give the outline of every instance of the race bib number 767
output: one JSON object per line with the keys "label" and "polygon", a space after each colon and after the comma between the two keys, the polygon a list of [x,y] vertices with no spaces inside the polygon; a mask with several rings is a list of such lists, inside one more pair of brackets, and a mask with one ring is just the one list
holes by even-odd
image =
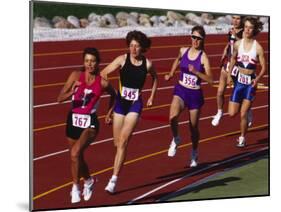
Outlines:
{"label": "race bib number 767", "polygon": [[76,127],[83,128],[88,128],[90,126],[91,122],[91,117],[90,115],[80,114],[73,113],[72,116],[72,125]]}

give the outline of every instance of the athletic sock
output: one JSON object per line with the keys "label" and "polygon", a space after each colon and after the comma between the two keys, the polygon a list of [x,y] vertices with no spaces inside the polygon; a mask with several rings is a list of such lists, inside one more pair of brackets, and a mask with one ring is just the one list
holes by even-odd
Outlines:
{"label": "athletic sock", "polygon": [[74,183],[72,187],[72,190],[79,190],[79,185]]}
{"label": "athletic sock", "polygon": [[111,180],[112,181],[116,182],[118,177],[116,175],[112,175]]}

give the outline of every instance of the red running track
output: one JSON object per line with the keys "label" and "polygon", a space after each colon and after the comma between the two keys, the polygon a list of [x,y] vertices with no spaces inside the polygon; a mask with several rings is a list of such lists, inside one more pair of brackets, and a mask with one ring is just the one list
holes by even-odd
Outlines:
{"label": "red running track", "polygon": [[[189,45],[190,37],[160,37],[152,39],[153,46],[146,55],[153,61],[159,76],[159,87],[153,108],[144,108],[141,119],[129,144],[126,164],[120,175],[116,195],[109,195],[103,191],[112,172],[112,167],[115,151],[112,139],[112,126],[104,125],[103,118],[108,98],[105,96],[101,102],[99,113],[101,128],[100,134],[94,143],[87,149],[86,156],[90,170],[98,179],[93,197],[89,201],[71,205],[69,193],[71,188],[70,162],[67,142],[64,134],[65,118],[70,106],[69,103],[59,105],[55,103],[57,95],[70,72],[77,69],[82,64],[81,51],[88,46],[94,46],[100,49],[102,60],[101,69],[117,56],[126,52],[126,45],[124,40],[110,40],[34,43],[34,101],[33,170],[33,191],[34,209],[67,208],[127,204],[128,202],[135,203],[154,202],[179,189],[241,161],[238,157],[247,153],[254,153],[268,147],[269,143],[268,136],[268,116],[269,93],[268,89],[258,89],[256,99],[253,104],[254,124],[247,136],[247,148],[239,149],[235,147],[235,141],[239,133],[239,116],[231,120],[226,114],[218,128],[210,126],[211,117],[216,111],[216,88],[205,84],[203,86],[205,101],[202,111],[200,123],[201,138],[199,148],[199,158],[200,166],[196,169],[189,169],[188,165],[191,147],[188,128],[188,115],[186,111],[180,118],[181,123],[179,127],[183,141],[176,156],[172,158],[167,158],[167,151],[171,137],[168,121],[169,107],[176,78],[169,82],[163,80],[164,74],[169,71],[173,59],[177,56],[180,46]],[[209,56],[215,80],[219,78],[219,60],[226,41],[226,35],[209,35],[206,41],[206,51]],[[268,49],[268,33],[263,33],[257,38],[267,53]],[[151,78],[148,78],[144,90],[143,97],[146,101],[149,91]],[[116,86],[119,72],[115,72],[111,77],[112,84]],[[263,84],[268,85],[268,72],[262,80]],[[232,90],[227,88],[226,95],[227,101]],[[222,163],[230,159],[234,159],[232,163]],[[248,156],[241,160],[249,160]],[[213,168],[212,164],[219,164]]]}

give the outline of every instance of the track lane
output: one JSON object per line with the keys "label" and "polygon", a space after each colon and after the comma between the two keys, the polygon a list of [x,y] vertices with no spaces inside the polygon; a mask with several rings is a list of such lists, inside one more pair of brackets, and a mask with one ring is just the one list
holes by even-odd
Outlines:
{"label": "track lane", "polygon": [[[137,158],[142,158],[146,155],[152,154],[156,152],[166,151],[168,147],[170,135],[170,131],[168,127],[163,129],[158,129],[159,133],[147,132],[144,136],[143,134],[135,135],[129,147],[130,148],[127,161],[135,161],[127,165],[120,179],[120,189],[118,195],[112,197],[104,193],[103,189],[111,173],[114,151],[112,142],[105,142],[98,145],[93,145],[94,148],[90,148],[86,155],[87,159],[89,158],[92,172],[95,173],[102,172],[99,175],[99,182],[95,197],[90,202],[77,205],[77,207],[83,206],[104,205],[112,205],[126,203],[131,199],[152,189],[156,185],[160,185],[159,180],[159,170],[154,169],[167,160],[166,154],[162,153],[154,157],[149,157],[144,160],[134,160]],[[41,160],[40,163],[34,162],[35,178],[35,186],[34,190],[36,195],[49,189],[54,188],[55,185],[63,185],[70,180],[69,162],[68,154],[65,153],[60,155]],[[74,207],[69,202],[69,195],[70,186],[66,186],[59,190],[42,197],[35,200],[35,208],[49,207],[50,201],[59,207]],[[47,142],[43,142],[36,136],[38,154],[50,146],[57,148],[60,144],[65,147],[59,149],[66,149],[63,129],[59,127],[52,130],[34,134],[41,135],[45,140],[47,137]],[[139,129],[149,128],[153,126],[158,126],[167,121],[167,109],[159,108],[155,116],[155,111],[144,111],[141,122],[138,126]],[[224,126],[221,128],[213,128],[210,131],[210,119],[200,121],[200,125],[202,136],[217,135],[230,129],[234,130],[233,126]],[[258,115],[254,111],[255,125],[268,123],[268,110],[264,107]],[[175,162],[168,161],[169,173],[163,166],[160,174],[175,173],[180,169],[176,169],[175,164],[182,164],[182,156]],[[133,174],[135,176],[137,171],[142,170],[139,175],[143,176],[143,171],[152,171],[148,168],[154,165],[153,172],[149,179],[132,179],[127,177]],[[201,117],[207,114],[215,115],[215,105],[213,100],[212,105],[204,105]],[[268,93],[265,91],[265,95],[261,98],[259,93],[255,102],[258,105],[258,98],[262,102],[268,102]],[[266,128],[264,133],[259,136],[264,138],[263,145],[268,145],[268,140],[265,138],[269,136]],[[206,154],[210,154],[209,149],[215,148],[210,146],[207,150],[204,143],[200,149],[200,161],[201,159],[201,151],[207,151]],[[228,151],[230,147],[225,147],[220,148],[225,152],[218,152],[218,155],[227,154],[227,156],[231,156]],[[233,136],[228,136],[227,139],[231,140],[231,144],[233,149],[237,135]],[[231,121],[235,124],[235,129],[239,129],[239,116]],[[252,142],[261,143],[255,139],[259,134],[248,136]],[[106,138],[111,131],[111,127],[108,127],[108,131],[100,137]],[[186,124],[180,127],[180,131],[187,131]],[[227,116],[222,123],[229,123]],[[190,141],[186,134],[183,140]],[[259,146],[254,143],[250,143],[252,147]],[[181,119],[186,120],[188,116],[184,115]],[[107,152],[105,157],[99,152]],[[211,156],[207,158],[203,160],[212,160]],[[55,177],[48,170],[54,171]],[[185,151],[184,156],[186,162],[187,156]],[[163,136],[168,140],[163,142]],[[144,140],[149,144],[143,145]],[[38,118],[43,115],[38,114]],[[240,154],[236,152],[232,155]],[[153,163],[152,158],[156,160]],[[207,89],[212,90],[216,91],[216,89]],[[45,111],[45,115],[49,114]],[[52,135],[56,135],[55,139]],[[216,144],[216,148],[220,149]],[[101,172],[103,169],[107,171]],[[188,146],[182,148],[188,148]]]}

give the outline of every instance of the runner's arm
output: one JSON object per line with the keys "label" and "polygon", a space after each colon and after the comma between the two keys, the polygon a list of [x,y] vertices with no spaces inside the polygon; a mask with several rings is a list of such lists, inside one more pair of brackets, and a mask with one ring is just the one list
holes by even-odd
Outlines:
{"label": "runner's arm", "polygon": [[121,55],[116,58],[102,70],[100,74],[103,79],[108,80],[108,74],[109,74],[115,71],[119,68],[121,67],[121,65],[124,61],[125,56],[123,55]]}
{"label": "runner's arm", "polygon": [[[236,59],[238,52],[238,48],[240,44],[240,41],[236,41],[238,42],[235,42],[233,50],[233,52],[230,62],[229,66],[229,70],[232,70],[234,66],[236,63]],[[227,83],[228,85],[233,84],[233,81],[231,75],[231,71],[229,71],[228,74],[227,79]]]}
{"label": "runner's arm", "polygon": [[108,124],[112,122],[112,117],[114,106],[116,95],[115,89],[112,86],[108,81],[102,79],[102,82],[101,82],[104,89],[110,96],[109,102],[108,111],[105,118],[105,122]]}
{"label": "runner's arm", "polygon": [[73,71],[69,76],[67,80],[59,94],[57,98],[57,101],[60,103],[70,98],[75,92],[75,88],[80,85],[80,81],[79,83],[78,81],[80,74],[80,72],[78,71]]}
{"label": "runner's arm", "polygon": [[265,73],[266,71],[266,63],[264,55],[264,51],[261,45],[259,43],[257,46],[258,59],[261,66],[261,69],[258,75],[255,80],[256,82],[257,83]]}
{"label": "runner's arm", "polygon": [[180,63],[180,61],[182,57],[182,52],[184,48],[181,48],[177,57],[174,61],[172,65],[171,69],[169,73],[165,75],[165,80],[167,80],[167,81],[171,79],[174,75]]}
{"label": "runner's arm", "polygon": [[213,82],[213,79],[211,70],[209,60],[205,52],[203,52],[202,59],[201,58],[201,63],[203,64],[205,71],[205,73],[199,72],[198,69],[197,71],[193,65],[188,65],[188,68],[190,72],[191,72],[200,78],[206,81],[210,84],[214,83]]}
{"label": "runner's arm", "polygon": [[149,97],[147,105],[150,106],[153,104],[153,100],[154,100],[157,88],[158,82],[158,77],[154,67],[152,63],[148,60],[147,61],[148,71],[150,74],[152,78],[152,89],[150,97]]}

